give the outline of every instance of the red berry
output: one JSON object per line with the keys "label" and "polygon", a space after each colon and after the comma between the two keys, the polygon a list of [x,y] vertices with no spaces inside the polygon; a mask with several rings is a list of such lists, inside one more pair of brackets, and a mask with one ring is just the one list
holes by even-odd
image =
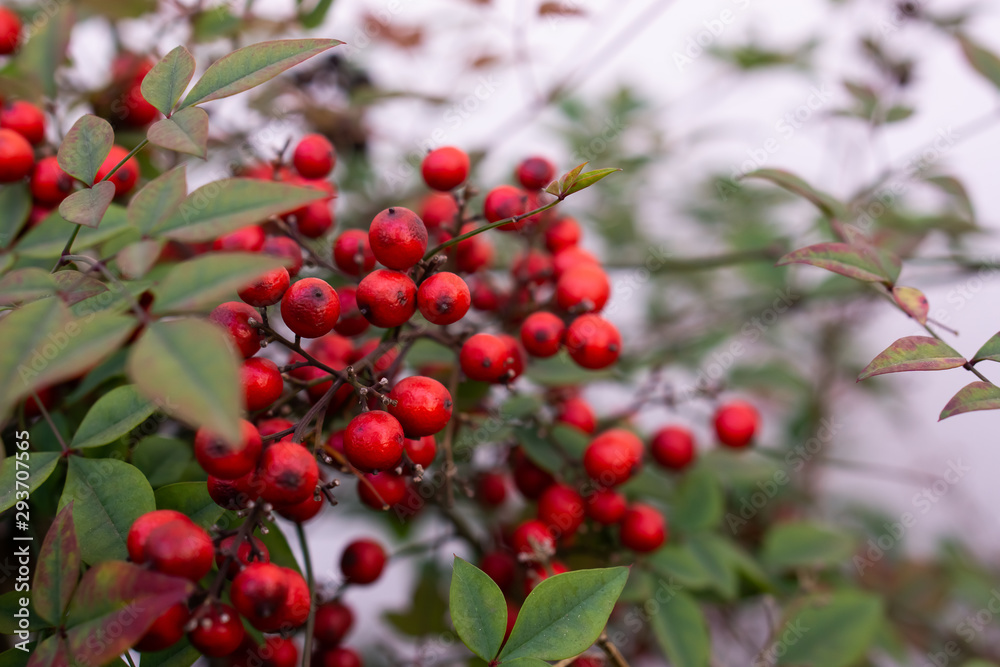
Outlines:
{"label": "red berry", "polygon": [[357,300],[359,309],[368,321],[378,327],[390,328],[402,325],[415,313],[417,305],[417,290],[412,278],[398,271],[380,269],[372,272],[362,279],[357,289]]}
{"label": "red berry", "polygon": [[550,357],[556,354],[560,349],[566,328],[562,320],[557,316],[548,312],[541,311],[529,315],[522,324],[520,330],[520,339],[524,347],[530,355],[543,358]]}
{"label": "red berry", "polygon": [[216,251],[243,252],[258,252],[263,248],[265,241],[264,229],[256,225],[251,225],[221,236],[213,242],[212,249]]}
{"label": "red berry", "polygon": [[[294,427],[293,421],[282,418],[269,418],[257,421],[257,429],[262,439],[274,434],[285,431]],[[281,437],[278,441],[291,441],[292,436],[290,432]]]}
{"label": "red berry", "polygon": [[[489,267],[492,263],[494,258],[494,249],[492,244],[483,232],[461,241],[456,244],[456,265],[459,271],[466,273],[474,273],[480,269]],[[477,229],[477,225],[473,223],[467,223],[460,229],[460,234],[465,234]]]}
{"label": "red berry", "polygon": [[279,267],[266,272],[248,286],[238,292],[239,297],[248,304],[255,307],[266,307],[278,303],[290,285],[290,277],[286,268]]}
{"label": "red berry", "polygon": [[602,657],[595,656],[581,656],[572,662],[570,667],[606,667],[606,664]]}
{"label": "red berry", "polygon": [[296,523],[303,523],[317,516],[322,510],[326,503],[326,499],[322,495],[318,498],[313,495],[298,503],[289,505],[278,505],[275,509],[280,516]]}
{"label": "red berry", "polygon": [[584,264],[565,271],[559,278],[556,285],[556,300],[559,307],[566,311],[575,313],[586,312],[598,312],[602,310],[607,302],[611,291],[610,282],[606,273],[599,266]]}
{"label": "red berry", "polygon": [[376,260],[369,243],[369,235],[363,231],[355,229],[343,231],[335,240],[333,246],[333,256],[336,266],[349,275],[356,276],[369,272],[374,268]]}
{"label": "red berry", "polygon": [[555,173],[555,166],[546,158],[534,156],[526,159],[520,163],[517,169],[517,177],[522,186],[529,190],[539,190],[546,187],[554,179]]}
{"label": "red berry", "polygon": [[411,210],[401,207],[391,207],[380,212],[372,220],[369,231],[369,244],[376,259],[389,269],[407,270],[416,264],[427,250],[428,240],[427,230],[420,218]]}
{"label": "red berry", "polygon": [[184,635],[184,629],[190,618],[190,613],[185,603],[177,603],[169,608],[155,620],[134,647],[138,652],[152,652],[161,651],[177,643]]}
{"label": "red berry", "polygon": [[361,501],[370,508],[377,510],[381,510],[395,506],[406,498],[408,490],[406,479],[402,476],[388,470],[377,474],[365,474],[365,480],[358,480],[358,494]]}
{"label": "red berry", "polygon": [[252,411],[262,410],[270,406],[282,395],[283,379],[277,365],[269,359],[261,357],[246,359],[240,369],[240,379],[245,403],[247,410]]}
{"label": "red berry", "polygon": [[611,488],[601,488],[596,490],[585,499],[587,515],[595,521],[603,525],[611,525],[620,521],[624,515],[627,509],[625,497]]}
{"label": "red berry", "polygon": [[565,344],[571,358],[581,367],[594,370],[606,368],[617,360],[621,351],[621,337],[616,327],[608,321],[595,314],[587,314],[577,317],[568,327],[565,337]]}
{"label": "red berry", "polygon": [[521,494],[530,500],[538,499],[550,485],[554,483],[552,475],[538,466],[525,455],[522,449],[519,447],[512,450],[511,455],[511,460],[514,482]]}
{"label": "red berry", "polygon": [[553,256],[553,270],[557,278],[567,271],[582,265],[589,265],[600,267],[600,263],[598,259],[589,252],[577,246],[571,246],[555,253]]}
{"label": "red berry", "polygon": [[[484,202],[484,214],[488,222],[493,223],[509,218],[522,215],[528,211],[527,204],[527,193],[513,186],[507,185],[502,185],[495,188],[488,193]],[[527,218],[522,220],[503,225],[498,229],[509,232],[521,230],[527,223]]]}
{"label": "red berry", "polygon": [[306,580],[296,571],[290,568],[282,568],[287,580],[287,592],[282,617],[282,625],[289,626],[295,628],[304,624],[308,617],[311,606],[311,594]]}
{"label": "red berry", "polygon": [[44,141],[45,135],[45,116],[41,109],[30,103],[23,101],[15,101],[4,105],[0,111],[0,127],[18,132],[32,145],[36,145]]}
{"label": "red berry", "polygon": [[743,448],[751,443],[758,427],[759,415],[756,409],[750,404],[744,401],[733,401],[719,407],[714,418],[714,426],[719,442],[725,446],[733,448]]}
{"label": "red berry", "polygon": [[504,362],[505,375],[502,379],[507,382],[513,381],[523,373],[525,366],[525,355],[517,338],[508,334],[501,334],[497,336],[505,346],[506,350],[506,356]]}
{"label": "red berry", "polygon": [[454,273],[446,272],[440,272],[430,276],[421,283],[417,294],[418,306],[421,313],[430,323],[441,325],[447,325],[461,320],[468,311],[471,305],[471,294],[468,286],[463,279]]}
{"label": "red berry", "polygon": [[526,252],[522,252],[516,255],[512,263],[511,274],[519,283],[538,286],[544,284],[553,277],[552,257],[547,253],[533,248]]}
{"label": "red berry", "polygon": [[580,227],[576,220],[572,218],[566,217],[555,221],[547,227],[544,234],[546,247],[551,253],[556,254],[564,250],[578,245],[582,235]]}
{"label": "red berry", "polygon": [[303,262],[302,249],[293,239],[283,236],[271,236],[266,238],[261,250],[264,253],[275,257],[288,259],[292,262],[287,268],[290,277],[296,277],[302,267]]}
{"label": "red berry", "polygon": [[233,445],[217,437],[204,427],[197,431],[194,442],[194,454],[199,464],[208,474],[221,479],[236,479],[245,475],[255,469],[262,450],[262,440],[257,428],[247,420],[241,420],[241,435],[240,442]]}
{"label": "red berry", "polygon": [[[116,186],[116,196],[120,197],[128,193],[135,187],[140,175],[138,162],[132,157],[122,164],[108,180]],[[98,171],[96,177],[95,182],[101,181],[123,160],[127,157],[129,151],[123,147],[114,145]]]}
{"label": "red berry", "polygon": [[538,502],[538,519],[550,528],[555,535],[569,535],[575,533],[582,524],[584,517],[584,500],[573,488],[563,484],[553,484],[543,493]]}
{"label": "red berry", "polygon": [[334,217],[333,210],[328,200],[324,199],[312,202],[295,211],[296,223],[299,232],[305,237],[314,239],[322,236],[328,232],[334,224]]}
{"label": "red berry", "polygon": [[436,434],[444,429],[451,417],[453,404],[451,395],[442,383],[432,378],[421,376],[412,376],[399,381],[387,396],[397,404],[388,404],[388,412],[398,420],[406,438],[417,438]]}
{"label": "red berry", "polygon": [[626,512],[621,522],[621,540],[623,545],[634,551],[642,553],[654,551],[665,542],[667,535],[666,523],[661,513],[655,509],[647,505],[637,503],[630,507]]}
{"label": "red berry", "polygon": [[690,464],[695,457],[695,446],[693,436],[688,429],[677,426],[668,426],[661,429],[654,434],[650,444],[650,451],[654,459],[663,467],[674,470],[682,470]]}
{"label": "red berry", "polygon": [[188,517],[177,511],[163,509],[165,510],[155,510],[142,515],[134,521],[128,532],[126,544],[130,559],[137,564],[142,564],[146,562],[146,548],[150,534],[156,529],[168,523],[177,521],[187,523],[192,523]]}
{"label": "red berry", "polygon": [[258,312],[248,304],[234,301],[220,304],[209,314],[209,319],[222,327],[236,346],[241,355],[246,359],[254,356],[260,349],[260,336],[257,329],[252,328],[249,323],[250,318],[260,323],[261,318]]}
{"label": "red berry", "polygon": [[302,138],[296,147],[292,157],[293,165],[298,173],[305,178],[315,179],[324,178],[332,171],[336,161],[336,155],[334,147],[325,136],[318,134],[309,134]]}
{"label": "red berry", "polygon": [[57,158],[53,156],[41,159],[36,163],[32,172],[30,186],[33,199],[44,206],[55,207],[73,192],[74,179],[59,166]]}
{"label": "red berry", "polygon": [[504,503],[507,493],[507,484],[505,476],[499,473],[493,472],[484,472],[479,475],[477,480],[476,497],[484,505],[496,507]]}
{"label": "red berry", "polygon": [[330,332],[338,320],[340,313],[340,301],[334,289],[326,282],[318,278],[304,278],[291,285],[287,290],[281,300],[281,314],[286,326],[299,336],[306,338],[317,338]]}
{"label": "red berry", "polygon": [[555,540],[547,525],[538,520],[528,520],[519,525],[511,535],[511,543],[516,552],[530,554],[540,549],[543,553],[553,553],[555,549]]}
{"label": "red berry", "polygon": [[7,183],[19,181],[31,173],[34,162],[34,156],[32,148],[28,141],[18,133],[11,130],[0,129],[0,183]]}
{"label": "red berry", "polygon": [[345,455],[352,465],[364,471],[372,472],[389,469],[396,466],[403,454],[404,433],[400,422],[388,412],[380,411],[364,412],[352,419],[345,431],[344,440]]}
{"label": "red berry", "polygon": [[223,539],[219,544],[215,557],[215,564],[221,571],[228,557],[233,556],[226,570],[226,574],[230,579],[234,577],[246,566],[253,562],[259,562],[266,563],[270,562],[269,552],[265,544],[256,537],[252,537],[253,545],[247,539],[237,543],[237,536],[230,536]]}
{"label": "red berry", "polygon": [[435,458],[437,449],[435,439],[431,434],[417,439],[406,439],[404,442],[404,448],[407,458],[415,465],[419,465],[426,469],[432,464]]}
{"label": "red berry", "polygon": [[529,595],[542,581],[552,576],[569,572],[569,568],[563,563],[557,560],[553,560],[548,563],[548,567],[538,564],[533,565],[528,571],[524,582],[525,596]]}
{"label": "red berry", "polygon": [[346,430],[342,429],[333,432],[329,435],[324,445],[324,450],[328,452],[335,452],[345,456],[345,449],[344,442]]}
{"label": "red berry", "polygon": [[211,569],[214,558],[214,549],[212,541],[205,530],[191,522],[171,521],[153,530],[149,535],[144,552],[147,560],[156,571],[197,581],[206,575]]}
{"label": "red berry", "polygon": [[338,647],[331,650],[322,652],[320,656],[321,667],[363,667],[363,662],[356,652],[351,649],[342,647]]}
{"label": "red berry", "polygon": [[279,636],[270,636],[265,639],[264,646],[261,647],[260,654],[262,661],[261,667],[297,667],[299,660],[297,645],[292,640]]}
{"label": "red berry", "polygon": [[353,342],[342,336],[335,334],[329,334],[316,339],[309,344],[306,349],[314,358],[323,363],[339,370],[345,368],[352,359],[354,348]]}
{"label": "red berry", "polygon": [[614,486],[624,482],[640,467],[643,451],[642,441],[633,433],[616,427],[602,433],[592,440],[585,451],[583,462],[588,475],[603,486]]}
{"label": "red berry", "polygon": [[450,194],[435,192],[426,196],[421,203],[420,217],[429,231],[436,230],[442,228],[449,230],[454,230],[459,209],[455,200]]}
{"label": "red berry", "polygon": [[188,639],[194,648],[204,655],[211,657],[221,657],[229,655],[237,650],[246,635],[244,627],[235,608],[225,603],[217,602],[212,604],[208,611],[199,620],[197,626],[188,635]]}
{"label": "red berry", "polygon": [[19,43],[22,23],[19,16],[12,11],[4,7],[0,7],[0,55],[7,55],[15,53]]}
{"label": "red berry", "polygon": [[499,551],[495,551],[484,554],[479,563],[479,568],[491,578],[496,583],[499,588],[504,589],[508,588],[513,582],[516,572],[517,561],[508,553]]}
{"label": "red berry", "polygon": [[348,285],[336,289],[341,306],[340,318],[334,328],[336,332],[344,336],[357,336],[365,332],[370,324],[359,310],[357,299],[357,289]]}
{"label": "red berry", "polygon": [[254,627],[260,630],[267,631],[280,623],[287,595],[289,582],[285,572],[281,567],[268,563],[252,563],[245,568],[234,578],[230,591],[230,597],[233,605],[244,618]]}
{"label": "red berry", "polygon": [[471,276],[469,283],[471,294],[471,301],[472,307],[478,310],[490,312],[497,310],[507,300],[507,295],[502,293],[496,286],[480,276]]}
{"label": "red berry", "polygon": [[135,81],[125,92],[123,96],[123,104],[121,110],[121,116],[122,124],[134,128],[144,127],[152,122],[159,114],[158,110],[146,100],[141,91],[141,81],[143,77]]}
{"label": "red berry", "polygon": [[490,382],[498,382],[507,372],[506,363],[508,356],[508,348],[504,341],[495,335],[484,333],[478,333],[467,339],[461,349],[459,359],[462,370],[471,380]]}
{"label": "red berry", "polygon": [[442,191],[449,191],[461,185],[468,176],[470,168],[470,161],[468,155],[463,151],[454,147],[442,147],[432,151],[424,158],[421,169],[424,182],[432,189]]}
{"label": "red berry", "polygon": [[242,477],[234,480],[225,480],[209,475],[207,481],[208,492],[213,501],[221,507],[235,511],[245,509],[250,501],[256,500],[260,495],[263,489],[263,485],[256,470],[255,470]]}
{"label": "red berry", "polygon": [[589,434],[593,434],[596,429],[597,420],[592,408],[584,399],[577,397],[571,397],[564,400],[558,407],[556,417],[556,421],[573,426]]}
{"label": "red berry", "polygon": [[314,494],[319,478],[318,464],[312,453],[302,445],[291,442],[278,442],[271,445],[265,449],[260,461],[259,473],[263,486],[262,496],[267,501],[277,505],[292,505],[303,502]]}
{"label": "red berry", "polygon": [[357,584],[370,584],[379,578],[386,563],[387,557],[381,545],[373,540],[367,539],[359,539],[349,544],[342,556],[340,564],[342,573],[347,581]]}
{"label": "red berry", "polygon": [[346,636],[353,624],[354,617],[350,608],[337,601],[331,601],[318,606],[316,611],[314,625],[314,638],[325,647],[333,647],[339,644]]}

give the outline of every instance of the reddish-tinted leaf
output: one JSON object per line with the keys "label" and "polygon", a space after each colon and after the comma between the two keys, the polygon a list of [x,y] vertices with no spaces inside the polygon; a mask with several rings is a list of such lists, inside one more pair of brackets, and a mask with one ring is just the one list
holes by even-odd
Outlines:
{"label": "reddish-tinted leaf", "polygon": [[148,72],[141,82],[141,90],[143,97],[166,116],[177,102],[189,83],[194,73],[196,65],[194,58],[184,46],[179,46],[171,51]]}
{"label": "reddish-tinted leaf", "polygon": [[95,184],[92,188],[78,191],[72,194],[60,203],[59,212],[65,220],[88,227],[97,228],[111,204],[117,191],[115,185],[109,181]]}
{"label": "reddish-tinted leaf", "polygon": [[156,619],[172,606],[187,599],[195,588],[193,583],[181,578],[163,575],[124,561],[101,562],[86,572],[73,598],[67,618],[67,641],[70,654],[86,661],[92,665],[103,665],[133,646]]}
{"label": "reddish-tinted leaf", "polygon": [[1000,333],[997,333],[986,342],[976,353],[971,360],[971,363],[975,364],[981,361],[993,361],[1000,362]]}
{"label": "reddish-tinted leaf", "polygon": [[109,122],[94,115],[83,115],[73,126],[66,135],[58,150],[57,158],[60,167],[67,173],[88,185],[92,184],[100,167],[109,153],[114,141],[114,132]]}
{"label": "reddish-tinted leaf", "polygon": [[793,251],[780,259],[776,265],[781,266],[793,263],[806,264],[819,267],[835,273],[866,282],[892,283],[892,278],[872,254],[847,243],[828,242],[813,245]]}
{"label": "reddish-tinted leaf", "polygon": [[974,42],[964,35],[959,35],[958,38],[964,54],[968,62],[983,76],[1000,89],[1000,57],[991,51]]}
{"label": "reddish-tinted leaf", "polygon": [[72,501],[58,513],[46,536],[39,553],[38,563],[34,578],[32,602],[36,612],[43,618],[55,625],[59,624],[63,614],[68,607],[79,577],[81,561],[81,556],[72,518]]}
{"label": "reddish-tinted leaf", "polygon": [[193,155],[202,158],[206,157],[209,126],[209,118],[207,112],[197,107],[190,107],[177,112],[170,118],[162,119],[151,126],[147,133],[147,138],[155,145],[174,151]]}
{"label": "reddish-tinted leaf", "polygon": [[28,663],[27,667],[68,667],[70,663],[67,643],[64,638],[57,634],[46,639],[34,650]]}
{"label": "reddish-tinted leaf", "polygon": [[923,336],[912,336],[899,339],[876,357],[862,372],[858,377],[858,381],[877,375],[908,371],[921,371],[944,370],[959,367],[965,364],[966,360],[957,352],[945,343],[937,339]]}
{"label": "reddish-tinted leaf", "polygon": [[893,297],[899,307],[911,317],[921,324],[926,324],[929,310],[929,305],[926,297],[919,289],[908,287],[894,287],[892,291]]}
{"label": "reddish-tinted leaf", "polygon": [[806,199],[819,209],[826,216],[833,219],[847,220],[850,216],[843,203],[827,193],[818,190],[799,177],[788,171],[776,169],[761,169],[746,174],[743,178],[757,178],[769,181],[788,191]]}
{"label": "reddish-tinted leaf", "polygon": [[994,410],[1000,409],[1000,388],[990,383],[976,381],[964,387],[950,399],[940,414],[939,421],[956,415],[975,411]]}

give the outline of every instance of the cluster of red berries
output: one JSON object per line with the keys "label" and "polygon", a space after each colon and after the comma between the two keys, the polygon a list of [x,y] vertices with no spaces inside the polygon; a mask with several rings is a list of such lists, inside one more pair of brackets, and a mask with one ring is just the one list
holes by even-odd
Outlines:
{"label": "cluster of red berries", "polygon": [[115,57],[111,64],[111,80],[103,90],[94,93],[91,97],[91,102],[97,115],[110,121],[113,126],[128,129],[139,129],[144,128],[160,117],[159,111],[145,99],[140,88],[145,77],[152,69],[155,63],[148,57],[129,52],[124,52]]}

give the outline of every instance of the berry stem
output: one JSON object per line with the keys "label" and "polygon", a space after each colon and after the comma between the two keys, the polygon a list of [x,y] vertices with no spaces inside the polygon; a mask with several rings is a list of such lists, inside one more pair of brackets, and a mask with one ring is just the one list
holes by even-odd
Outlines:
{"label": "berry stem", "polygon": [[616,645],[607,637],[606,633],[602,633],[596,643],[605,653],[612,664],[616,667],[629,667],[628,663]]}
{"label": "berry stem", "polygon": [[428,260],[440,252],[458,243],[481,233],[504,226],[508,224],[516,223],[522,220],[551,209],[561,202],[563,198],[559,198],[537,209],[515,216],[491,223],[457,236],[433,248],[424,255],[424,261]]}
{"label": "berry stem", "polygon": [[[452,444],[458,420],[450,419],[447,424],[442,446],[445,453],[445,506],[450,509],[454,503],[453,477],[455,473],[455,468]],[[460,374],[460,365],[457,355],[450,376],[448,389],[451,397],[457,397]]]}
{"label": "berry stem", "polygon": [[302,524],[297,522],[295,526],[299,544],[303,554],[303,560],[306,572],[307,582],[310,598],[310,606],[306,624],[302,656],[302,667],[309,667],[312,653],[312,640],[315,623],[316,604],[315,583],[309,547]]}

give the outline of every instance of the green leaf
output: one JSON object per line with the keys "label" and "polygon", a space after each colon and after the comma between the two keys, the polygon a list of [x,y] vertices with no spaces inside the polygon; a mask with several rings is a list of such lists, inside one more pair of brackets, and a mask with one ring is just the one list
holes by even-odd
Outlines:
{"label": "green leaf", "polygon": [[314,189],[294,186],[283,183],[241,178],[231,178],[210,183],[197,189],[188,196],[166,221],[157,226],[151,233],[180,241],[196,243],[212,240],[224,234],[249,225],[261,223],[271,216],[289,212],[315,200],[329,197],[327,193]]}
{"label": "green leaf", "polygon": [[17,56],[17,64],[19,69],[41,92],[46,98],[55,99],[60,91],[56,81],[56,74],[65,60],[71,32],[76,20],[75,10],[71,2],[46,8],[44,15],[45,19],[36,26],[32,25],[31,38],[24,43]]}
{"label": "green leaf", "polygon": [[957,415],[975,411],[993,410],[1000,409],[1000,388],[990,383],[977,381],[967,385],[952,397],[939,415],[939,421]]}
{"label": "green leaf", "polygon": [[150,484],[154,489],[175,483],[182,479],[186,469],[192,460],[192,454],[191,447],[183,440],[155,435],[144,438],[136,445],[132,453],[131,461],[147,478]]}
{"label": "green leaf", "polygon": [[209,67],[184,100],[182,108],[234,95],[266,82],[279,74],[308,59],[342,43],[332,39],[300,39],[263,42],[239,49],[217,61]]}
{"label": "green leaf", "polygon": [[[31,658],[31,654],[26,651],[21,650],[17,648],[13,648],[0,653],[0,667],[27,667],[28,663]],[[8,634],[13,635],[16,628],[11,628]]]}
{"label": "green leaf", "polygon": [[974,364],[984,361],[991,361],[1000,362],[1000,333],[997,333],[988,340],[975,354],[970,361]]}
{"label": "green leaf", "polygon": [[537,428],[521,427],[515,427],[514,434],[516,439],[529,459],[545,470],[551,472],[558,472],[565,462],[562,456],[553,444],[549,442],[538,433]]}
{"label": "green leaf", "polygon": [[176,264],[154,291],[155,297],[152,308],[153,313],[209,311],[223,302],[234,298],[237,291],[251,284],[266,272],[284,265],[283,260],[258,253],[223,253],[202,256]]}
{"label": "green leaf", "polygon": [[604,629],[611,612],[628,578],[629,570],[624,567],[574,571],[549,577],[540,583],[525,600],[509,638],[498,658],[502,661],[525,657],[533,657],[545,660],[560,660],[577,655],[594,643]]}
{"label": "green leaf", "polygon": [[43,640],[34,650],[28,663],[28,667],[65,667],[70,663],[68,662],[69,650],[66,640],[59,632]]}
{"label": "green leaf", "polygon": [[967,361],[961,355],[945,343],[935,338],[923,336],[910,336],[899,339],[881,353],[862,371],[856,380],[861,381],[870,377],[884,374],[909,371],[928,371],[952,369],[963,366]]}
{"label": "green leaf", "polygon": [[314,29],[319,27],[323,22],[329,10],[333,3],[333,0],[318,0],[314,8],[305,14],[300,15],[300,22],[305,29]]}
{"label": "green leaf", "polygon": [[[31,593],[18,591],[14,589],[0,595],[0,634],[14,635],[18,629],[26,629],[30,631],[51,627],[50,623],[41,618],[34,609],[30,600]],[[20,627],[19,618],[13,615],[22,609],[21,600],[24,596],[29,598],[27,628]],[[0,660],[0,667],[5,664]]]}
{"label": "green leaf", "polygon": [[145,395],[156,402],[161,410],[196,427],[206,427],[231,443],[239,442],[242,399],[239,378],[239,366],[235,352],[225,333],[208,321],[192,319],[155,322],[142,334],[132,349],[127,364],[127,374]]}
{"label": "green leaf", "polygon": [[996,54],[975,42],[965,35],[960,34],[957,36],[965,58],[976,71],[1000,89],[1000,58]]}
{"label": "green leaf", "polygon": [[[32,357],[38,346],[39,340],[50,332],[58,331],[68,318],[67,309],[60,300],[49,298],[29,304],[0,319],[0,338],[4,343],[5,353],[0,359],[0,419],[4,416],[12,405],[35,389],[41,386],[37,381],[37,372],[30,364]],[[50,364],[44,357],[37,363],[43,369]]]}
{"label": "green leaf", "polygon": [[545,191],[562,199],[590,186],[614,172],[622,171],[618,168],[605,168],[581,173],[583,168],[588,163],[583,163],[550,184]]}
{"label": "green leaf", "polygon": [[722,521],[724,510],[724,501],[722,489],[716,476],[706,469],[698,467],[686,473],[678,486],[674,502],[671,506],[670,525],[682,532],[695,532],[713,527]]}
{"label": "green leaf", "polygon": [[[15,247],[19,256],[31,258],[52,258],[60,256],[67,238],[79,226],[62,218],[58,211],[54,211],[40,223],[28,231]],[[127,231],[131,231],[127,224],[124,208],[113,204],[105,215],[99,228],[81,227],[73,247],[74,252],[93,247]]]}
{"label": "green leaf", "polygon": [[410,603],[407,609],[385,611],[382,617],[397,631],[404,636],[418,638],[434,634],[439,635],[452,632],[452,626],[444,620],[449,605],[438,586],[444,575],[434,561],[422,563],[419,569],[419,574],[410,593],[403,597]]}
{"label": "green leaf", "polygon": [[904,312],[922,325],[926,324],[929,310],[929,305],[926,296],[919,290],[915,288],[898,286],[892,288],[892,295],[894,300],[897,304]]}
{"label": "green leaf", "polygon": [[794,263],[811,265],[861,281],[891,284],[893,281],[891,277],[871,254],[853,245],[836,242],[827,242],[813,245],[788,253],[777,262],[775,266],[783,266]]}
{"label": "green leaf", "polygon": [[72,502],[58,513],[51,525],[40,550],[32,588],[32,604],[37,614],[54,625],[60,624],[63,615],[68,607],[80,574],[81,556],[72,518]]}
{"label": "green leaf", "polygon": [[590,437],[584,432],[576,427],[565,424],[557,423],[551,426],[550,437],[571,459],[578,460],[582,460],[585,451],[590,442]]}
{"label": "green leaf", "polygon": [[508,667],[549,667],[549,663],[546,662],[537,658],[529,657],[524,657],[511,660],[505,660],[502,664]]}
{"label": "green leaf", "polygon": [[65,220],[91,228],[97,228],[111,204],[116,194],[116,187],[110,180],[95,184],[92,188],[80,190],[71,194],[59,204],[58,211]]}
{"label": "green leaf", "polygon": [[0,248],[6,248],[10,246],[28,219],[31,209],[32,201],[26,181],[0,186]]}
{"label": "green leaf", "polygon": [[190,107],[177,112],[170,118],[163,119],[153,124],[147,131],[147,138],[155,145],[178,152],[193,155],[204,159],[207,154],[207,146],[209,127],[209,118],[207,112],[197,107]]}
{"label": "green leaf", "polygon": [[664,602],[659,600],[658,612],[650,615],[650,622],[654,636],[668,659],[672,667],[708,667],[710,655],[710,636],[704,616],[696,601],[689,595],[683,592],[677,592]]}
{"label": "green leaf", "polygon": [[50,272],[36,267],[28,267],[20,269],[15,269],[0,278],[0,305],[12,305],[54,295],[57,291],[57,287]]}
{"label": "green leaf", "polygon": [[186,515],[196,524],[206,529],[216,523],[225,511],[214,502],[208,492],[206,482],[182,482],[164,486],[155,491],[155,497],[156,509],[172,509]]}
{"label": "green leaf", "polygon": [[151,653],[147,652],[142,653],[141,663],[142,667],[190,667],[203,655],[192,646],[186,638],[182,639],[166,650]]}
{"label": "green leaf", "polygon": [[126,544],[127,534],[133,522],[141,515],[156,509],[153,492],[146,479],[138,469],[122,461],[114,459],[88,459],[71,455],[66,482],[59,504],[60,509],[74,502],[73,515],[84,563],[92,564],[108,560],[124,560],[128,555]]}
{"label": "green leaf", "polygon": [[851,557],[854,547],[854,541],[848,534],[810,521],[781,523],[771,528],[764,540],[761,558],[767,566],[778,569],[812,568],[838,565]]}
{"label": "green leaf", "polygon": [[150,182],[135,194],[129,204],[127,212],[128,224],[146,235],[162,224],[180,207],[187,193],[185,167],[182,165],[170,170]]}
{"label": "green leaf", "polygon": [[[61,452],[35,451],[30,454],[29,462],[22,467],[18,466],[16,460],[12,458],[5,461],[0,466],[0,513],[14,506],[17,500],[17,492],[22,491],[33,492],[50,477],[61,457]],[[16,480],[16,474],[19,469],[28,473],[28,480]]]}
{"label": "green leaf", "polygon": [[813,665],[817,667],[847,667],[856,663],[863,657],[874,640],[883,617],[881,600],[876,596],[855,591],[845,590],[819,596],[807,601],[806,607],[790,619],[777,634],[775,643],[764,650],[765,655],[776,656],[778,665]]}
{"label": "green leaf", "polygon": [[178,101],[192,79],[196,67],[195,59],[182,44],[173,49],[150,70],[142,80],[140,89],[143,97],[163,114],[168,115]]}
{"label": "green leaf", "polygon": [[450,589],[450,607],[452,619],[459,636],[470,650],[487,662],[492,661],[503,643],[507,622],[507,608],[503,593],[492,579],[480,570],[459,557],[455,556],[453,573]]}
{"label": "green leaf", "polygon": [[66,135],[58,150],[57,157],[59,165],[65,172],[89,186],[94,183],[96,175],[114,144],[114,132],[109,122],[94,115],[83,115],[73,126]]}
{"label": "green leaf", "polygon": [[711,586],[723,599],[730,600],[736,598],[739,583],[736,566],[725,538],[712,534],[702,534],[689,537],[688,547],[708,574]]}
{"label": "green leaf", "polygon": [[849,212],[844,204],[832,196],[815,188],[799,177],[785,170],[773,169],[761,169],[745,174],[742,178],[754,178],[766,180],[809,201],[826,217],[839,220],[847,220],[851,217]]}
{"label": "green leaf", "polygon": [[70,445],[73,449],[101,446],[123,437],[149,417],[156,409],[155,404],[140,394],[135,385],[125,385],[112,390],[97,400],[87,413],[77,430]]}
{"label": "green leaf", "polygon": [[649,558],[649,565],[660,575],[668,578],[668,584],[673,584],[675,579],[682,586],[689,589],[696,590],[706,587],[711,583],[711,575],[703,566],[699,559],[688,545],[684,544],[679,545],[671,544],[660,549]]}
{"label": "green leaf", "polygon": [[152,268],[161,255],[164,243],[158,240],[148,239],[135,242],[121,249],[116,256],[116,261],[124,277],[134,280],[145,276]]}

